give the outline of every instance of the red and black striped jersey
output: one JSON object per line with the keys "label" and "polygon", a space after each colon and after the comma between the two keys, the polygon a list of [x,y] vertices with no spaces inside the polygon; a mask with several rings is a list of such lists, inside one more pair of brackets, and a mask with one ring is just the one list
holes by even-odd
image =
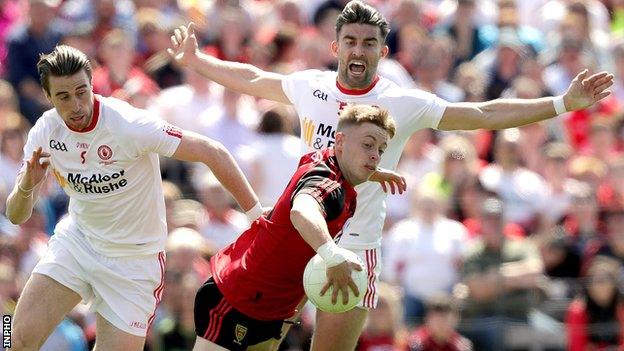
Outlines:
{"label": "red and black striped jersey", "polygon": [[345,180],[339,167],[332,148],[304,155],[301,159],[297,170],[271,212],[255,221],[250,228],[241,234],[237,240],[214,255],[211,260],[211,266],[214,279],[222,294],[233,307],[250,317],[261,320],[276,320],[289,318],[294,315],[296,307],[304,296],[302,281],[303,271],[308,261],[315,255],[315,251],[305,242],[291,222],[290,213],[294,197],[298,194],[309,194],[317,200],[325,216],[330,235],[336,240],[341,234],[344,225],[353,214],[356,206],[356,193],[352,185]]}

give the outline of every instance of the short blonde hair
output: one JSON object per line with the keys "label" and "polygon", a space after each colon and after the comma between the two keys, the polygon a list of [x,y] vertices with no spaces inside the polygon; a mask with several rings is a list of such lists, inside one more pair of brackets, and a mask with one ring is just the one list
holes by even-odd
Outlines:
{"label": "short blonde hair", "polygon": [[366,123],[371,123],[383,129],[389,134],[390,138],[394,137],[396,130],[395,122],[390,116],[388,110],[376,106],[366,105],[352,105],[344,108],[340,115],[337,130],[342,131],[344,127]]}

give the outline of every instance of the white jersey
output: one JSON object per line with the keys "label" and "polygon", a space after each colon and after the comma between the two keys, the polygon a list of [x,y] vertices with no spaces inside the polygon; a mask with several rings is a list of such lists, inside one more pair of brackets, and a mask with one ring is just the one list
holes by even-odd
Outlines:
{"label": "white jersey", "polygon": [[[410,136],[416,131],[420,129],[437,127],[448,103],[430,93],[415,89],[405,89],[382,77],[378,78],[368,89],[356,91],[337,86],[337,72],[309,70],[287,75],[282,83],[283,90],[298,112],[301,128],[301,152],[305,153],[334,145],[339,112],[348,104],[362,104],[375,105],[388,109],[396,124],[396,134],[389,142],[380,162],[380,167],[394,170],[398,163],[403,149]],[[341,246],[356,249],[367,249],[381,246],[381,234],[385,217],[385,194],[378,183],[367,182],[357,186],[357,207],[353,218],[346,227],[340,240]]]}
{"label": "white jersey", "polygon": [[29,159],[35,149],[40,146],[51,155],[49,170],[70,198],[68,211],[70,217],[58,223],[55,231],[70,235],[76,232],[83,233],[96,251],[107,256],[121,256],[151,254],[164,250],[167,231],[158,155],[172,156],[179,145],[182,135],[181,130],[159,119],[150,117],[147,111],[135,108],[125,102],[112,98],[106,98],[95,95],[92,123],[82,132],[73,131],[65,124],[54,108],[45,112],[30,131],[24,150],[25,158]]}

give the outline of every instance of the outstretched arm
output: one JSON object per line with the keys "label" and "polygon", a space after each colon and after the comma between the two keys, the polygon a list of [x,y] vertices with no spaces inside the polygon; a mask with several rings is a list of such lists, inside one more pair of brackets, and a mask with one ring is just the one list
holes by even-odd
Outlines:
{"label": "outstretched arm", "polygon": [[292,104],[282,89],[282,75],[264,71],[252,65],[235,62],[224,61],[200,52],[194,32],[193,22],[187,26],[181,26],[174,30],[174,35],[171,36],[172,47],[168,49],[170,56],[177,62],[190,68],[209,79],[229,89],[245,94],[287,104]]}
{"label": "outstretched arm", "polygon": [[[613,83],[613,75],[606,72],[597,73],[587,78],[589,71],[585,70],[574,78],[565,94],[559,97],[550,97],[534,99],[499,99],[481,103],[452,103],[446,109],[438,126],[442,130],[469,130],[482,128],[487,129],[501,129],[521,126],[551,118],[563,112],[583,109],[588,107],[612,93],[608,89]],[[557,103],[565,111],[555,111]]]}
{"label": "outstretched arm", "polygon": [[202,162],[208,166],[222,185],[233,195],[235,199],[251,220],[253,220],[262,214],[262,208],[259,203],[258,198],[236,162],[227,149],[220,143],[216,141],[192,132],[184,131],[180,144],[172,157],[181,161]]}

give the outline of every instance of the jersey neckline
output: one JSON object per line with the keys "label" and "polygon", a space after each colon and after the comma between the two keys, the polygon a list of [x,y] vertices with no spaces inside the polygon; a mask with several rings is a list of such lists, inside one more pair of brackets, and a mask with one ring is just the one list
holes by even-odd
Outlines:
{"label": "jersey neckline", "polygon": [[90,123],[85,129],[81,130],[77,130],[66,124],[66,125],[71,131],[79,133],[87,133],[95,129],[99,119],[100,108],[100,104],[99,100],[95,94],[94,95],[94,99],[92,115],[93,115]]}
{"label": "jersey neckline", "polygon": [[371,83],[367,88],[361,89],[350,89],[343,86],[339,83],[338,79],[336,79],[336,86],[340,92],[344,94],[351,95],[363,95],[369,92],[375,87],[379,80],[379,74],[378,76],[377,74]]}

